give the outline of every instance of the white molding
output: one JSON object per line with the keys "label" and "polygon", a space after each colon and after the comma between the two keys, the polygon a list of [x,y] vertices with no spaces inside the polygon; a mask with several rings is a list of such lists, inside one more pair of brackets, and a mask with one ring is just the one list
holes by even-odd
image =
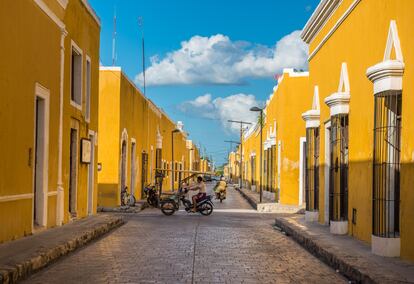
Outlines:
{"label": "white molding", "polygon": [[65,29],[65,25],[59,18],[48,6],[43,0],[33,0],[36,5],[52,20],[61,30]]}
{"label": "white molding", "polygon": [[122,68],[118,66],[99,66],[99,70],[102,71],[116,71],[121,72],[122,70]]}
{"label": "white molding", "polygon": [[341,17],[338,20],[335,24],[327,34],[321,41],[308,57],[308,61],[310,61],[328,40],[339,27],[346,19],[356,7],[362,0],[354,0],[354,1]]}
{"label": "white molding", "polygon": [[348,74],[347,65],[344,61],[341,66],[340,80],[339,81],[338,91],[325,98],[325,104],[327,104],[330,109],[330,115],[333,116],[339,114],[349,114],[350,88],[349,78]]}
{"label": "white molding", "polygon": [[306,128],[316,128],[320,126],[320,110],[319,93],[319,89],[317,85],[315,85],[314,89],[314,93],[312,103],[312,109],[309,110],[303,113],[302,112],[302,117],[306,124]]}
{"label": "white molding", "polygon": [[[84,79],[85,85],[85,121],[88,123],[90,123],[91,113],[91,105],[92,85],[92,61],[89,55],[87,54],[85,54],[86,63],[85,64],[85,81]],[[88,74],[87,71],[88,61],[89,63],[90,68],[89,79],[89,98],[88,97],[88,88],[87,79]],[[88,109],[89,107],[89,116],[87,116]],[[87,100],[89,99],[89,102]]]}
{"label": "white molding", "polygon": [[399,257],[400,255],[401,247],[401,243],[400,238],[385,238],[372,235],[371,242],[371,249],[372,253],[380,256],[389,257]]}
{"label": "white molding", "polygon": [[[402,79],[404,72],[405,66],[403,60],[403,56],[399,39],[397,26],[395,20],[391,20],[390,24],[384,56],[383,61],[375,65],[368,68],[366,74],[369,80],[373,82],[374,88],[374,94],[389,90],[402,90]],[[396,58],[391,60],[391,52],[394,47]]]}
{"label": "white molding", "polygon": [[88,0],[82,0],[82,2],[90,14],[94,19],[98,25],[100,28],[101,26],[101,24],[100,19],[95,12],[91,6],[89,5]]}
{"label": "white molding", "polygon": [[57,1],[64,10],[66,9],[67,5],[69,0],[57,0]]}
{"label": "white molding", "polygon": [[[94,202],[95,192],[95,175],[96,147],[96,132],[90,129],[88,132],[88,138],[92,140],[91,143],[91,160],[88,166],[87,190],[87,207],[86,205],[88,215],[92,215],[93,213]],[[92,181],[92,194],[90,198],[90,193],[91,187],[90,189],[91,179]]]}
{"label": "white molding", "polygon": [[[44,129],[43,146],[43,157],[41,157],[43,161],[43,167],[42,188],[36,190],[41,196],[39,203],[35,207],[40,209],[39,219],[38,221],[40,226],[47,226],[48,205],[48,201],[47,196],[49,185],[48,187],[49,155],[49,142],[50,108],[50,90],[49,90],[37,82],[35,85],[34,100],[34,114],[37,115],[36,108],[36,101],[38,97],[44,100],[44,121],[43,125]],[[35,179],[36,171],[36,165],[34,165],[33,170],[33,181],[34,179],[33,187],[35,187],[36,177]],[[33,206],[37,202],[34,194],[33,202]],[[36,146],[36,131],[34,134],[34,142]],[[37,147],[34,146],[35,156],[37,152]],[[35,130],[37,127],[36,120],[34,121],[35,125]]]}
{"label": "white molding", "polygon": [[57,189],[58,193],[57,197],[56,214],[56,225],[61,226],[63,222],[64,216],[64,192],[62,176],[63,158],[62,159],[63,147],[63,115],[64,93],[65,59],[65,39],[68,33],[65,29],[63,29],[61,35],[60,70],[60,80],[59,103],[59,121],[58,144],[58,174]]}
{"label": "white molding", "polygon": [[305,170],[304,166],[303,166],[306,160],[304,148],[303,150],[303,144],[306,143],[306,137],[300,137],[299,140],[299,186],[298,193],[299,191],[298,205],[300,206],[306,202],[306,200],[303,200],[303,195],[305,191],[305,181],[303,177],[304,177]]}
{"label": "white molding", "polygon": [[53,196],[57,196],[57,191],[50,191],[47,193],[48,197]]}
{"label": "white molding", "polygon": [[342,235],[346,235],[348,231],[348,221],[330,221],[330,232],[331,234]]}
{"label": "white molding", "polygon": [[76,103],[78,102],[73,101],[71,97],[72,91],[72,80],[73,80],[72,76],[73,72],[72,71],[73,65],[71,60],[70,69],[70,93],[69,91],[70,99],[70,105],[71,105],[81,111],[82,111],[83,90],[83,66],[83,50],[78,46],[74,40],[71,40],[71,51],[70,56],[72,56],[73,49],[80,54],[81,58],[81,66],[80,70],[81,74],[80,75],[81,80],[80,85],[81,83],[80,94],[80,100],[81,104]]}
{"label": "white molding", "polygon": [[28,193],[26,194],[10,195],[4,196],[0,196],[0,203],[3,202],[8,202],[27,199],[31,199],[35,196],[34,195],[33,193]]}
{"label": "white molding", "polygon": [[308,222],[318,222],[319,218],[319,211],[305,211],[305,221]]}
{"label": "white molding", "polygon": [[342,0],[322,0],[317,7],[306,24],[301,33],[301,37],[305,42],[309,44],[324,26],[331,16],[335,11],[339,5]]}

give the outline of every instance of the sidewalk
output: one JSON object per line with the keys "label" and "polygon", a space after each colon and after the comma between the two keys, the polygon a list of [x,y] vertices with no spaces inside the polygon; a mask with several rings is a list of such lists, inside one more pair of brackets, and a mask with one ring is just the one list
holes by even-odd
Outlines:
{"label": "sidewalk", "polygon": [[414,283],[414,264],[397,258],[388,258],[377,256],[372,254],[369,245],[349,236],[332,235],[329,231],[329,227],[321,225],[317,223],[305,223],[303,215],[294,215],[290,217],[280,217],[276,218],[276,226],[280,228],[311,253],[350,279],[360,283]]}
{"label": "sidewalk", "polygon": [[103,214],[97,214],[63,226],[50,229],[40,232],[30,236],[21,238],[17,240],[0,244],[0,283],[14,283],[24,279],[33,273],[45,267],[59,258],[71,252],[100,237],[111,230],[124,224],[122,217],[113,215]]}
{"label": "sidewalk", "polygon": [[260,203],[260,193],[250,190],[246,188],[241,188],[241,189],[237,186],[233,187],[246,199],[251,206],[259,212],[264,213],[287,213],[291,214],[301,212],[302,208],[298,206],[283,205],[263,196],[262,197],[262,203]]}

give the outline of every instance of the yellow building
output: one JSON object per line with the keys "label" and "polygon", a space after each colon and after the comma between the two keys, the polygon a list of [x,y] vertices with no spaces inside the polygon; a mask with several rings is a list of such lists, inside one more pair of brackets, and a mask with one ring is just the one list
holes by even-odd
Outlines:
{"label": "yellow building", "polygon": [[0,152],[3,160],[0,170],[0,242],[13,239],[30,234],[39,228],[50,227],[62,224],[74,219],[83,217],[96,211],[96,184],[95,180],[96,144],[95,136],[97,129],[99,47],[100,22],[87,2],[82,0],[62,1],[23,0],[19,1],[7,0],[0,2],[0,38],[4,39],[0,48],[2,54],[8,54],[2,58],[0,73],[1,102],[2,110],[0,116],[3,120],[0,139],[1,143]]}
{"label": "yellow building", "polygon": [[414,261],[414,190],[414,146],[413,125],[414,107],[413,87],[414,75],[411,68],[414,63],[412,24],[414,13],[414,2],[405,0],[325,0],[320,3],[306,25],[302,33],[303,40],[309,44],[309,59],[310,85],[317,90],[312,108],[309,100],[308,110],[303,116],[308,126],[308,136],[314,143],[306,148],[312,159],[307,175],[311,177],[308,190],[316,196],[310,200],[320,204],[309,204],[320,223],[330,224],[330,231],[335,234],[350,234],[357,238],[371,243],[373,253],[385,256],[400,256]]}
{"label": "yellow building", "polygon": [[[304,127],[305,123],[297,118],[307,107],[307,97],[312,98],[308,93],[309,81],[308,72],[299,72],[292,69],[285,69],[276,86],[273,94],[266,103],[263,116],[262,144],[262,188],[264,196],[281,204],[286,205],[301,206],[304,202],[304,166],[305,162],[304,149],[306,138]],[[243,156],[244,186],[258,192],[260,188],[260,120],[245,133],[243,141]]]}
{"label": "yellow building", "polygon": [[146,98],[122,71],[120,67],[100,67],[100,73],[99,94],[100,98],[99,113],[99,161],[101,169],[98,175],[99,190],[98,206],[105,207],[113,207],[121,204],[121,190],[128,186],[127,191],[138,199],[143,199],[143,187],[149,184],[155,184],[156,169],[164,169],[163,192],[178,188],[179,182],[185,175],[177,171],[189,170],[190,161],[196,164],[198,158],[194,156],[197,150],[190,140],[188,141],[181,122],[175,123],[160,109],[150,100]]}

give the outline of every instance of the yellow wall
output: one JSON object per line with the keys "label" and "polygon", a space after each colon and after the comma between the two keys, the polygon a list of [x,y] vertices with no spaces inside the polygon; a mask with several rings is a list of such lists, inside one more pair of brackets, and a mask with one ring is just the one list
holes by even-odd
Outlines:
{"label": "yellow wall", "polygon": [[[300,142],[300,138],[306,136],[303,120],[299,119],[302,113],[308,109],[313,97],[308,93],[309,84],[309,80],[307,72],[295,72],[287,68],[272,96],[267,103],[264,113],[265,118],[262,133],[263,145],[267,141],[276,146],[274,149],[276,153],[274,161],[273,173],[274,177],[273,184],[269,184],[267,188],[272,188],[277,195],[279,190],[280,204],[295,205],[299,205],[299,169],[300,161],[299,156]],[[252,169],[250,159],[252,154],[256,156],[255,161],[255,167],[256,191],[259,191],[260,185],[260,126],[256,125],[254,129],[247,133],[243,142],[243,169],[247,169],[247,173],[244,178],[246,186],[250,186],[252,178]],[[263,146],[263,168],[262,172],[264,172],[264,163],[265,147]],[[262,182],[265,190],[266,182],[264,174]],[[279,142],[281,146],[280,151],[280,159],[278,156],[278,148]],[[281,163],[279,172],[278,163],[279,159]],[[280,190],[278,186],[280,182]]]}
{"label": "yellow wall", "polygon": [[[45,199],[47,203],[45,226],[50,227],[55,226],[57,221],[57,191],[59,162],[58,158],[59,140],[61,65],[61,27],[32,0],[23,0],[17,1],[7,0],[0,3],[0,38],[4,39],[0,47],[3,57],[0,64],[0,86],[2,93],[0,98],[2,126],[0,133],[0,152],[3,162],[0,166],[0,234],[0,242],[20,237],[32,233],[33,229],[34,158],[35,148],[35,85],[41,86],[49,92],[49,137],[46,151],[48,155],[47,190]],[[86,49],[92,60],[92,76],[91,95],[92,99],[90,127],[97,129],[97,97],[99,53],[99,25],[85,9],[80,0],[71,1],[65,11],[55,0],[45,1],[56,18],[65,27],[67,34],[64,44],[65,50],[64,64],[63,139],[63,186],[65,194],[65,204],[67,203],[68,177],[68,127],[71,116],[80,119],[82,113],[76,114],[69,106],[70,55],[70,39],[77,39],[80,47]],[[86,215],[86,202],[84,192],[86,192],[86,172],[80,165],[79,172],[79,196],[78,201],[79,217]],[[87,125],[81,120],[82,136],[87,130]],[[67,212],[64,220],[68,220]]]}
{"label": "yellow wall", "polygon": [[[413,85],[408,83],[413,81],[413,71],[414,55],[412,51],[414,40],[412,33],[412,22],[414,7],[414,2],[402,0],[388,1],[368,0],[361,1],[310,61],[309,65],[310,73],[310,85],[319,85],[321,106],[320,181],[320,222],[324,222],[324,204],[325,188],[324,184],[325,150],[325,135],[324,124],[330,117],[328,106],[323,103],[326,97],[337,91],[342,62],[347,62],[350,85],[349,138],[349,195],[348,220],[351,220],[352,208],[357,209],[357,221],[356,226],[349,222],[349,233],[365,241],[371,241],[372,215],[372,176],[374,109],[374,102],[373,85],[365,76],[367,68],[382,61],[386,44],[390,20],[396,20],[402,50],[404,57],[405,69],[403,79],[403,97],[401,163],[401,254],[403,258],[414,259],[414,245],[409,241],[414,239],[414,211],[411,206],[414,202],[414,194],[412,190],[414,182],[414,176],[413,155],[414,151],[413,124],[414,112],[410,110],[414,104]],[[344,0],[329,21],[310,44],[310,54],[319,44],[353,1],[349,0]]]}
{"label": "yellow wall", "polygon": [[[155,182],[157,136],[162,135],[162,161],[168,163],[171,170],[171,138],[171,134],[177,125],[160,109],[152,102],[143,96],[133,83],[123,73],[119,67],[109,68],[102,67],[100,73],[99,139],[100,143],[99,154],[99,161],[102,165],[102,169],[98,174],[99,191],[98,206],[109,207],[120,205],[121,184],[120,173],[122,139],[127,136],[126,184],[130,193],[131,187],[131,159],[135,160],[135,168],[136,172],[134,196],[138,199],[142,198],[142,186],[143,180],[142,171],[143,167],[142,160],[142,152],[148,153],[148,165],[145,185]],[[189,150],[186,145],[187,138],[183,132],[174,133],[174,161],[183,165],[188,165],[189,159]],[[163,191],[170,191],[172,187],[172,174],[168,171],[163,183]],[[136,141],[136,157],[131,157],[132,138]],[[174,183],[174,188],[178,189],[178,176]]]}

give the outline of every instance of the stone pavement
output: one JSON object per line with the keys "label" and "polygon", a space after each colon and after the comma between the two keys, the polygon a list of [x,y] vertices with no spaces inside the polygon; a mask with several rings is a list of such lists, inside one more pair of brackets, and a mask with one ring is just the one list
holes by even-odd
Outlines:
{"label": "stone pavement", "polygon": [[332,235],[329,231],[329,227],[321,225],[317,223],[305,223],[303,214],[287,217],[276,217],[276,226],[279,227],[305,248],[319,258],[349,278],[357,282],[370,283],[414,283],[414,264],[395,258],[389,258],[377,256],[372,254],[369,245],[349,236]]}
{"label": "stone pavement", "polygon": [[5,243],[0,245],[0,283],[13,283],[26,277],[51,263],[59,258],[101,236],[124,223],[122,216],[100,214],[88,217],[63,226],[46,230],[27,237]]}
{"label": "stone pavement", "polygon": [[236,186],[235,188],[246,200],[254,209],[261,213],[268,213],[291,214],[298,213],[304,210],[304,208],[298,206],[284,205],[276,202],[262,195],[262,203],[260,203],[260,193],[244,188],[241,189]]}
{"label": "stone pavement", "polygon": [[171,216],[165,216],[157,209],[147,209],[137,214],[125,214],[127,224],[81,250],[79,250],[31,277],[24,283],[346,283],[346,279],[313,256],[285,235],[273,229],[275,214],[258,214],[234,189],[229,189],[227,199],[222,203],[215,201],[215,210],[211,216],[202,216],[198,214],[188,214],[182,210]]}

